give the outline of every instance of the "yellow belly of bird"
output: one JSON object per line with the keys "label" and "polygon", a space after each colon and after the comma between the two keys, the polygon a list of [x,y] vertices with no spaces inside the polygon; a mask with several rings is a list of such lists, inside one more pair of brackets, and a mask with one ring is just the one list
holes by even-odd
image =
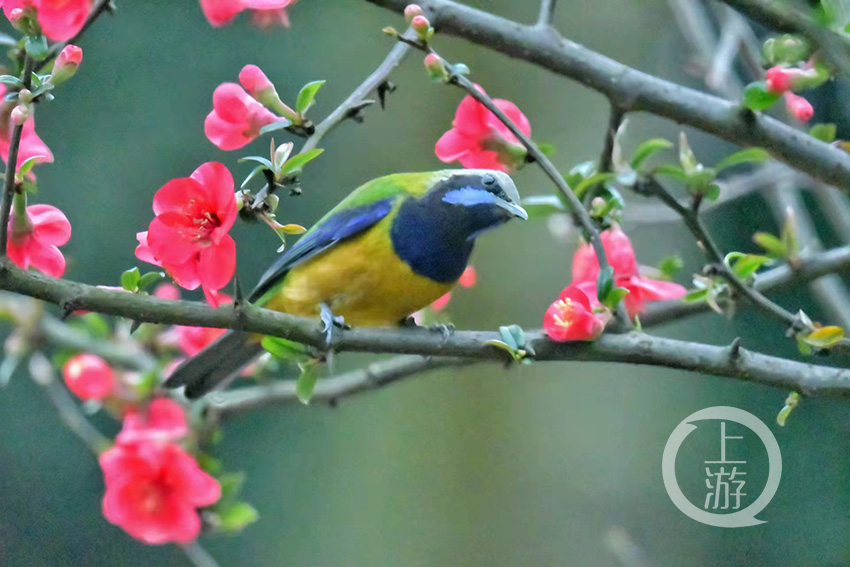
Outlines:
{"label": "yellow belly of bird", "polygon": [[451,289],[454,283],[439,283],[415,274],[395,253],[389,240],[390,218],[385,218],[374,227],[361,235],[334,245],[331,249],[292,269],[287,275],[280,290],[265,306],[271,309],[307,317],[318,317],[323,301],[329,306],[335,315],[344,317],[346,323],[356,326],[383,326],[396,325],[406,317],[428,305]]}

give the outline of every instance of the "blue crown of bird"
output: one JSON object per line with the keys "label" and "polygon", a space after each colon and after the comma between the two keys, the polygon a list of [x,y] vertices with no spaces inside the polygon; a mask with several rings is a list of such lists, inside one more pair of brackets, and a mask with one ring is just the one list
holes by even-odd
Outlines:
{"label": "blue crown of bird", "polygon": [[[353,326],[386,326],[397,325],[450,290],[466,268],[476,237],[514,218],[528,219],[513,180],[504,171],[464,169],[419,173],[398,173],[374,179],[357,188],[324,216],[276,260],[263,276],[249,298],[252,303],[270,309],[304,317],[321,317],[326,323],[329,312]],[[260,336],[231,330],[195,356],[184,361],[165,382],[168,387],[185,386],[185,396],[192,398],[199,397],[233,376],[263,351]]]}

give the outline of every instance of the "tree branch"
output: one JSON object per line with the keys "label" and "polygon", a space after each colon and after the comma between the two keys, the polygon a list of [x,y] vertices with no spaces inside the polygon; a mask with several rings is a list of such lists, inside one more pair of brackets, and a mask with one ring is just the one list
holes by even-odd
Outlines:
{"label": "tree branch", "polygon": [[[734,378],[786,389],[793,389],[808,395],[850,396],[850,371],[796,362],[741,350],[739,356],[730,356],[729,349],[650,336],[640,333],[604,335],[594,342],[556,343],[536,331],[527,333],[527,341],[535,353],[533,358],[540,361],[569,360],[616,362],[669,367]],[[272,311],[247,304],[237,308],[228,307],[215,309],[201,303],[168,300],[111,290],[25,272],[4,259],[0,261],[0,288],[28,295],[72,309],[82,309],[125,317],[144,322],[227,328],[281,337],[321,349],[326,348],[325,334],[318,321]],[[335,351],[411,354],[507,362],[506,354],[485,341],[500,339],[497,332],[457,331],[448,338],[427,329],[356,328],[340,331],[332,346]]]}
{"label": "tree branch", "polygon": [[[402,380],[434,369],[463,366],[473,364],[478,361],[469,359],[426,357],[404,355],[389,360],[375,363],[362,369],[322,379],[317,383],[310,402],[325,402],[334,405],[341,399],[382,388]],[[255,386],[210,394],[207,405],[208,410],[222,417],[274,404],[298,402],[295,380],[274,381],[267,385]]]}
{"label": "tree branch", "polygon": [[[430,20],[439,32],[460,37],[513,57],[522,59],[577,81],[605,95],[614,104],[626,112],[645,111],[697,128],[739,145],[761,147],[768,150],[778,159],[825,182],[850,190],[850,155],[761,113],[754,113],[738,105],[693,89],[686,88],[631,68],[566,39],[550,28],[539,28],[518,23],[447,0],[423,0],[419,3],[428,11]],[[366,0],[371,3],[399,12],[404,10],[408,0]]]}
{"label": "tree branch", "polygon": [[554,13],[556,8],[557,0],[541,0],[539,15],[537,22],[537,26],[551,26],[554,19]]}

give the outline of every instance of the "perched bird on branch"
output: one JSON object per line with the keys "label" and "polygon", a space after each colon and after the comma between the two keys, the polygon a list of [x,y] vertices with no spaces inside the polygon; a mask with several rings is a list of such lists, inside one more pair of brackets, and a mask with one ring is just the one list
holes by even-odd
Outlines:
{"label": "perched bird on branch", "polygon": [[[270,309],[306,317],[321,317],[329,334],[337,317],[354,326],[384,326],[397,325],[450,290],[466,268],[475,240],[482,232],[500,225],[515,217],[528,219],[514,183],[506,173],[492,170],[445,170],[436,172],[395,174],[375,179],[359,187],[322,218],[271,266],[249,298],[252,303]],[[185,393],[189,398],[199,397],[235,373],[263,351],[259,336],[231,331],[179,366],[165,383],[169,387],[185,386]]]}

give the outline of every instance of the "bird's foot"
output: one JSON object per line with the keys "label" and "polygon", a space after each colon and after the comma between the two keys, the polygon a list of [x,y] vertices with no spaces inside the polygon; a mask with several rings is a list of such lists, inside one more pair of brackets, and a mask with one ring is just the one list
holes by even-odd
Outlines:
{"label": "bird's foot", "polygon": [[320,303],[320,318],[322,322],[322,330],[325,334],[325,340],[327,349],[331,349],[333,341],[333,331],[336,326],[342,329],[352,328],[344,322],[344,317],[340,316],[335,316],[330,307],[325,303]]}
{"label": "bird's foot", "polygon": [[442,336],[444,342],[448,341],[455,331],[455,326],[451,323],[444,324],[436,323],[428,326],[429,331],[434,332],[439,332]]}

